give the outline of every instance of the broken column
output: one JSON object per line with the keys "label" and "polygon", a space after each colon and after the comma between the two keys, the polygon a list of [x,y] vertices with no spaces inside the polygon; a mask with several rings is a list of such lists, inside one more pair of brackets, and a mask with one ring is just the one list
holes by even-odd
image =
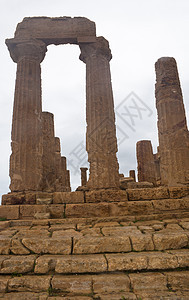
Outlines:
{"label": "broken column", "polygon": [[43,175],[41,186],[42,191],[54,191],[55,189],[56,174],[55,167],[55,145],[54,124],[54,117],[52,113],[46,112],[42,112],[42,117],[43,137],[43,153],[42,157]]}
{"label": "broken column", "polygon": [[10,187],[11,191],[34,190],[32,191],[39,190],[39,186],[42,176],[42,120],[41,113],[42,115],[41,92],[41,71],[40,64],[44,58],[46,51],[46,45],[41,41],[33,39],[31,40],[24,40],[8,39],[6,43],[13,61],[17,63],[17,68],[15,92],[13,113],[11,143],[12,151],[10,162],[10,172],[11,182]]}
{"label": "broken column", "polygon": [[67,171],[66,157],[61,157],[61,152],[60,139],[57,137],[55,137],[55,154],[54,152],[55,158],[56,182],[55,186],[55,190],[58,191],[62,191],[60,192],[67,191],[65,192],[71,191],[70,182],[70,174],[68,170]]}
{"label": "broken column", "polygon": [[81,171],[81,186],[86,186],[87,182],[87,172],[88,168],[81,167],[80,169]]}
{"label": "broken column", "polygon": [[156,172],[154,159],[153,152],[152,148],[151,141],[147,140],[143,140],[138,142],[137,141],[136,150],[137,155],[138,173],[138,181],[141,182],[145,181],[153,183],[155,186],[156,182]]}
{"label": "broken column", "polygon": [[87,128],[86,149],[88,153],[88,160],[90,164],[90,170],[89,179],[87,183],[87,187],[96,189],[101,188],[119,188],[119,180],[118,163],[116,155],[117,149],[117,145],[114,108],[109,61],[110,61],[112,57],[108,42],[102,37],[98,37],[94,43],[81,43],[79,44],[81,51],[80,59],[86,63],[86,114]]}
{"label": "broken column", "polygon": [[129,177],[133,178],[136,183],[136,181],[135,170],[130,170],[129,173]]}
{"label": "broken column", "polygon": [[156,106],[158,114],[158,128],[159,140],[160,162],[161,183],[164,185],[177,185],[189,182],[189,135],[187,127],[185,112],[177,67],[175,59],[170,57],[163,57],[158,60],[155,65],[156,73]]}

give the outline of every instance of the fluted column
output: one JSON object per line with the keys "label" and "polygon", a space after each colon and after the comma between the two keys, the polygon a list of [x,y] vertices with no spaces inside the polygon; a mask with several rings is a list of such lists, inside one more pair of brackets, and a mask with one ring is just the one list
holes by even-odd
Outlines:
{"label": "fluted column", "polygon": [[86,146],[88,154],[88,160],[90,164],[90,172],[89,179],[87,183],[88,187],[93,189],[104,188],[115,188],[119,187],[119,175],[118,168],[119,168],[116,155],[117,149],[114,106],[109,62],[112,56],[110,51],[108,42],[102,37],[98,37],[95,43],[80,44],[81,53],[80,58],[82,61],[86,63],[86,119],[87,123]]}
{"label": "fluted column", "polygon": [[43,191],[54,191],[55,189],[56,174],[55,165],[55,145],[54,124],[54,117],[52,113],[46,112],[42,112],[42,119],[43,139],[43,148],[42,163],[42,167],[43,169],[41,186]]}
{"label": "fluted column", "polygon": [[151,142],[152,141],[147,140],[143,140],[138,142],[137,141],[136,150],[137,154],[138,174],[138,181],[140,182],[145,181],[153,183],[155,186],[156,182],[156,171],[155,164],[152,147]]}
{"label": "fluted column", "polygon": [[12,152],[10,160],[10,172],[11,182],[10,187],[11,191],[30,190],[38,190],[42,175],[42,120],[41,115],[42,111],[41,96],[41,72],[40,63],[44,58],[46,51],[46,46],[42,41],[34,40],[15,41],[14,39],[5,41],[8,47],[13,61],[17,63],[17,70],[14,102],[12,126]]}
{"label": "fluted column", "polygon": [[189,135],[186,122],[185,112],[177,67],[175,59],[170,57],[163,57],[158,60],[155,65],[156,73],[156,104],[158,115],[158,127],[159,141],[160,163],[161,183],[165,185],[177,185],[189,182]]}

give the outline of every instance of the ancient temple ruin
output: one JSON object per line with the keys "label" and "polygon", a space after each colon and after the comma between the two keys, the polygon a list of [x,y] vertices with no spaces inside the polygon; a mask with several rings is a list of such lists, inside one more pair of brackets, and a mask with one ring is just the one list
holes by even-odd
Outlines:
{"label": "ancient temple ruin", "polygon": [[[2,196],[2,204],[0,208],[0,299],[82,300],[159,299],[175,299],[184,300],[189,299],[189,177],[189,138],[182,95],[175,58],[160,58],[155,65],[157,78],[155,94],[158,119],[159,146],[155,154],[150,140],[142,140],[137,143],[138,183],[136,179],[134,170],[129,170],[129,177],[119,174],[114,106],[109,62],[112,58],[108,42],[104,37],[96,37],[95,23],[85,18],[62,17],[58,18],[35,17],[24,19],[17,27],[14,38],[6,40],[11,57],[17,64],[17,69],[12,128],[12,151],[10,163],[11,192]],[[54,133],[54,118],[52,113],[42,111],[41,86],[41,74],[40,65],[50,44],[60,45],[69,43],[79,45],[81,52],[80,58],[86,65],[86,98],[87,136],[86,147],[90,169],[89,180],[86,175],[87,168],[81,166],[81,186],[73,193],[70,188],[70,176],[65,157],[61,155],[60,140]]]}
{"label": "ancient temple ruin", "polygon": [[21,191],[25,190],[40,191],[69,191],[70,187],[69,182],[69,174],[66,168],[66,159],[59,156],[59,141],[55,140],[53,118],[52,114],[42,111],[41,86],[41,75],[40,64],[44,58],[48,45],[53,44],[57,45],[70,43],[78,45],[81,50],[80,58],[86,65],[86,92],[87,144],[88,160],[90,164],[90,175],[87,184],[89,188],[103,188],[118,187],[119,183],[118,164],[116,156],[117,148],[114,107],[109,64],[111,57],[111,53],[108,42],[102,37],[96,37],[95,23],[83,18],[48,18],[43,17],[39,18],[25,18],[22,23],[18,24],[14,38],[5,40],[13,60],[17,65],[17,72],[13,115],[12,134],[12,152],[10,164],[11,191]]}

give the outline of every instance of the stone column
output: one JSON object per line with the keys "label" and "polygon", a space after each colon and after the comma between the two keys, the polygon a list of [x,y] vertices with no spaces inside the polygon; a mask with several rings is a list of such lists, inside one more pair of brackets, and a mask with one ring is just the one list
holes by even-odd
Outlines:
{"label": "stone column", "polygon": [[87,182],[87,172],[88,168],[81,167],[80,169],[81,171],[81,186],[86,186]]}
{"label": "stone column", "polygon": [[135,170],[130,170],[129,173],[129,177],[132,177],[136,183],[136,181]]}
{"label": "stone column", "polygon": [[66,161],[66,157],[61,157],[61,152],[60,139],[57,137],[55,137],[55,162],[56,178],[56,182],[55,189],[58,193],[58,191],[64,192],[62,191],[68,192],[66,191],[71,191],[70,182],[70,174],[68,170],[67,169]]}
{"label": "stone column", "polygon": [[41,72],[40,63],[44,58],[46,51],[46,46],[42,41],[36,40],[24,40],[8,39],[6,43],[13,61],[17,63],[17,70],[14,102],[12,126],[12,152],[10,160],[10,172],[11,182],[10,187],[11,191],[32,190],[38,190],[42,175],[42,120],[41,115],[42,111],[41,96]]}
{"label": "stone column", "polygon": [[54,123],[54,117],[52,113],[46,112],[42,112],[43,143],[42,168],[43,166],[43,176],[42,180],[41,185],[43,191],[51,191],[53,192],[55,188],[56,175],[55,166],[55,144]]}
{"label": "stone column", "polygon": [[163,57],[158,60],[155,65],[156,73],[156,106],[158,114],[158,128],[159,140],[160,162],[161,183],[164,185],[177,185],[189,182],[189,135],[186,120],[182,94],[176,62],[174,58],[168,57]]}
{"label": "stone column", "polygon": [[138,174],[138,181],[141,182],[145,181],[150,182],[154,184],[156,184],[156,172],[154,159],[153,152],[152,148],[151,141],[147,140],[143,140],[138,142],[137,141],[136,150],[137,154]]}
{"label": "stone column", "polygon": [[109,62],[112,57],[110,51],[108,42],[102,37],[98,37],[94,43],[87,43],[80,44],[81,53],[80,58],[82,61],[86,63],[86,119],[87,123],[86,146],[88,154],[88,160],[90,164],[90,172],[89,179],[87,183],[87,186],[92,189],[105,188],[119,188],[119,180],[118,163],[116,155],[117,149],[114,106]]}
{"label": "stone column", "polygon": [[61,159],[61,163],[62,177],[61,177],[62,179],[61,180],[64,192],[65,191],[69,191],[67,192],[71,191],[70,182],[70,174],[68,169],[67,171],[67,161],[65,156],[62,156]]}

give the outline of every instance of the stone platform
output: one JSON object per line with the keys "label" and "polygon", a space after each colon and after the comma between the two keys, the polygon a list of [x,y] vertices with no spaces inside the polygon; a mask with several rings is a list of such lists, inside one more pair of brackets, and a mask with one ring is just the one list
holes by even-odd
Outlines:
{"label": "stone platform", "polygon": [[[48,194],[42,193],[24,194],[17,197],[11,194],[3,196],[3,204],[0,209],[0,299],[48,299],[85,300],[94,299],[99,300],[138,299],[189,299],[189,193],[188,188],[162,188],[123,190],[104,190],[98,191]],[[13,198],[18,200],[26,203],[13,205]],[[29,199],[33,199],[32,204],[26,204]]]}

